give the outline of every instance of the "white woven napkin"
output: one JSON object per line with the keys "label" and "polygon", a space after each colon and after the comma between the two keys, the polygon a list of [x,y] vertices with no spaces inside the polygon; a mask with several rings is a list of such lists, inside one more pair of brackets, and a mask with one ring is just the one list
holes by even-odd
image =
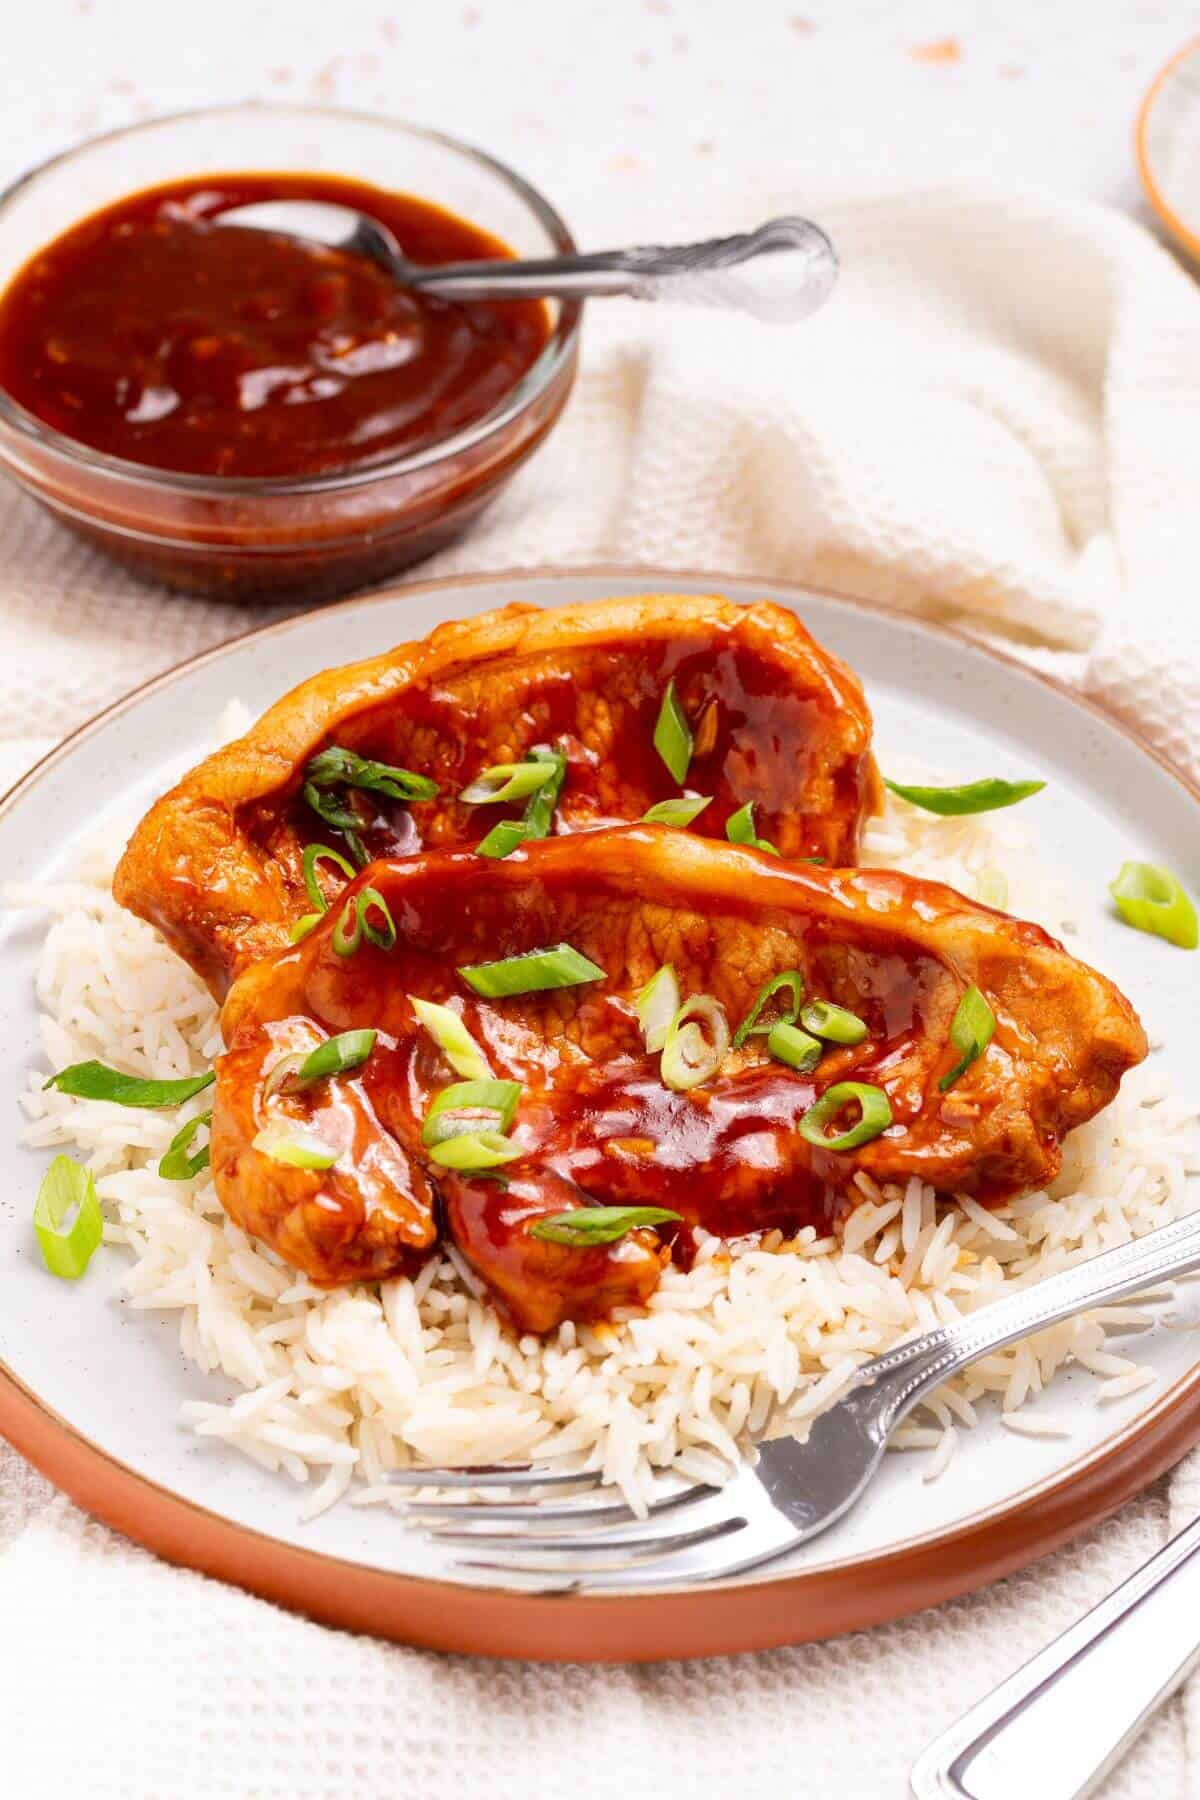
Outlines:
{"label": "white woven napkin", "polygon": [[[829,309],[796,332],[614,305],[593,308],[580,387],[561,428],[476,531],[426,572],[617,560],[775,575],[853,590],[907,609],[960,620],[1079,681],[1200,775],[1200,624],[1194,595],[1200,534],[1200,302],[1186,278],[1136,226],[1105,211],[983,193],[935,193],[822,204],[807,190],[803,203],[829,226],[843,254],[844,278]],[[10,1791],[32,1797],[62,1793],[67,1766],[45,1756],[69,1716],[79,1769],[94,1796],[428,1794],[452,1786],[462,1800],[566,1790],[579,1800],[595,1794],[903,1795],[908,1762],[935,1731],[1095,1600],[1165,1537],[1169,1503],[1162,1487],[1085,1540],[987,1593],[869,1635],[790,1652],[662,1669],[551,1670],[432,1657],[337,1635],[155,1562],[55,1500],[0,1555],[0,1619],[20,1625],[0,1686],[0,1739]],[[257,614],[165,596],[134,585],[8,490],[0,498],[4,641],[0,737],[60,732],[152,671],[251,622]],[[1104,1791],[1159,1800],[1186,1792],[1183,1707],[1167,1709]],[[12,1457],[0,1463],[0,1521],[38,1507],[39,1492]],[[1184,1478],[1174,1485],[1174,1524],[1187,1514]],[[796,195],[773,194],[762,212],[796,205]]]}

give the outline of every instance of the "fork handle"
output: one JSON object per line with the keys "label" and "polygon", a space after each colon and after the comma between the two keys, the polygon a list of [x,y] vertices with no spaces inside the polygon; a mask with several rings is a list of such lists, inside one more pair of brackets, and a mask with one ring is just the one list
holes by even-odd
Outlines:
{"label": "fork handle", "polygon": [[1099,1255],[950,1324],[903,1344],[862,1367],[854,1387],[884,1382],[888,1391],[887,1426],[889,1430],[929,1391],[981,1357],[1048,1326],[1092,1308],[1122,1299],[1162,1281],[1200,1270],[1200,1215],[1192,1215]]}
{"label": "fork handle", "polygon": [[1200,1659],[1200,1518],[1181,1531],[1101,1603],[970,1710],[924,1752],[912,1769],[911,1788],[916,1800],[1010,1800],[1013,1795],[1036,1795],[1039,1800],[1076,1800],[1089,1793],[1119,1760],[1155,1709],[1175,1690]]}

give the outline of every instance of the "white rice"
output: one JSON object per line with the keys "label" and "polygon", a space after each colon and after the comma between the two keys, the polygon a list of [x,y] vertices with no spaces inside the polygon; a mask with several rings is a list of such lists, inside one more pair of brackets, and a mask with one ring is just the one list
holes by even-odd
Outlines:
{"label": "white rice", "polygon": [[[861,1201],[838,1239],[809,1230],[785,1246],[777,1233],[734,1251],[707,1237],[691,1272],[668,1270],[645,1315],[595,1328],[566,1324],[544,1341],[506,1331],[453,1250],[428,1262],[417,1278],[320,1293],[226,1219],[208,1177],[177,1184],[159,1180],[155,1166],[185,1114],[136,1111],[44,1091],[36,1072],[23,1099],[31,1146],[74,1149],[94,1172],[106,1215],[105,1243],[120,1248],[105,1270],[132,1308],[175,1311],[185,1357],[243,1390],[236,1398],[188,1402],[186,1425],[308,1485],[303,1511],[310,1517],[348,1492],[357,1503],[397,1502],[380,1475],[393,1468],[530,1459],[599,1467],[640,1509],[660,1470],[717,1481],[764,1430],[802,1430],[864,1360],[899,1341],[1163,1224],[1189,1209],[1186,1175],[1197,1163],[1194,1109],[1174,1102],[1150,1064],[1132,1073],[1110,1109],[1067,1140],[1064,1168],[1052,1187],[990,1212],[970,1201],[942,1203],[916,1179],[893,1189],[860,1179]],[[118,909],[109,894],[112,830],[61,884],[8,890],[8,904],[46,908],[53,917],[36,968],[43,1059],[51,1069],[93,1056],[148,1077],[178,1077],[207,1068],[220,1047],[215,1008],[201,984],[146,926]],[[1063,1426],[1020,1411],[1071,1359],[1095,1373],[1098,1399],[1117,1401],[1154,1379],[1106,1341],[1151,1315],[1136,1313],[1115,1307],[1064,1323],[983,1360],[936,1395],[895,1434],[895,1447],[926,1451],[925,1480],[939,1477],[986,1396],[1026,1435],[1060,1435]],[[1021,822],[1009,814],[941,821],[894,801],[867,832],[864,860],[946,880],[970,894],[986,870],[1007,875],[1010,908],[1061,933],[1073,922],[1068,899],[1040,873]]]}

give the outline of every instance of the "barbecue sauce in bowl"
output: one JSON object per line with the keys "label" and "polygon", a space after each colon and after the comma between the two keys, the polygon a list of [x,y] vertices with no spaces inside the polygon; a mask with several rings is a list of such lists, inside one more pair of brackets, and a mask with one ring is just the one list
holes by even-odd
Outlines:
{"label": "barbecue sauce in bowl", "polygon": [[493,413],[538,360],[552,329],[548,310],[540,300],[449,302],[402,287],[368,260],[276,234],[220,227],[220,213],[248,203],[290,198],[335,202],[367,213],[389,227],[407,256],[421,264],[503,257],[512,252],[485,231],[418,198],[327,175],[224,174],[193,177],[128,196],[81,221],[30,259],[0,298],[0,388],[43,425],[108,457],[190,477],[303,478],[374,465],[452,437]]}

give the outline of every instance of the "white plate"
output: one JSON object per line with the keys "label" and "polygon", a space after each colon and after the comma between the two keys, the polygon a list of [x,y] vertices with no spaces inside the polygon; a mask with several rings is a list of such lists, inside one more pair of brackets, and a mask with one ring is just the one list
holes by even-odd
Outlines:
{"label": "white plate", "polygon": [[[1051,785],[1029,817],[1046,854],[1092,902],[1084,923],[1090,955],[1137,1004],[1178,1093],[1195,1094],[1194,960],[1159,940],[1122,928],[1107,902],[1107,882],[1130,855],[1170,865],[1193,891],[1200,890],[1200,802],[1185,784],[1128,735],[1062,690],[954,635],[842,599],[763,583],[642,571],[499,577],[418,585],[291,619],[208,654],[156,681],[88,726],[27,778],[0,809],[0,872],[19,881],[55,877],[101,820],[147,802],[210,749],[216,716],[234,695],[257,712],[308,674],[423,634],[440,622],[518,599],[552,606],[631,591],[719,591],[745,601],[766,596],[795,608],[820,641],[845,658],[864,679],[881,747],[900,746],[956,777],[1041,774]],[[11,914],[0,922],[0,1064],[10,1073],[0,1092],[0,1365],[0,1426],[75,1494],[155,1547],[330,1617],[457,1647],[572,1655],[616,1653],[619,1638],[572,1621],[615,1603],[582,1598],[528,1602],[484,1628],[445,1600],[447,1588],[387,1581],[387,1575],[445,1579],[437,1551],[386,1511],[341,1505],[306,1525],[298,1517],[302,1491],[214,1441],[199,1442],[177,1423],[181,1402],[232,1391],[183,1361],[174,1317],[157,1319],[122,1306],[120,1252],[100,1257],[79,1285],[47,1278],[29,1223],[45,1156],[19,1147],[18,1085],[37,1043],[31,967],[44,919]],[[769,1610],[696,1614],[672,1636],[660,1617],[625,1654],[744,1647],[836,1629],[937,1597],[1034,1554],[1150,1479],[1200,1431],[1195,1338],[1164,1327],[1138,1339],[1137,1359],[1155,1369],[1156,1385],[1106,1408],[1086,1404],[1094,1379],[1081,1370],[1061,1373],[1038,1408],[1072,1428],[1068,1440],[1017,1438],[988,1410],[936,1485],[922,1483],[918,1458],[890,1457],[868,1497],[847,1519],[754,1584],[757,1591],[808,1583],[817,1604],[807,1617]],[[552,1629],[530,1624],[548,1604],[558,1610]],[[338,1561],[316,1564],[284,1554],[292,1547]]]}

